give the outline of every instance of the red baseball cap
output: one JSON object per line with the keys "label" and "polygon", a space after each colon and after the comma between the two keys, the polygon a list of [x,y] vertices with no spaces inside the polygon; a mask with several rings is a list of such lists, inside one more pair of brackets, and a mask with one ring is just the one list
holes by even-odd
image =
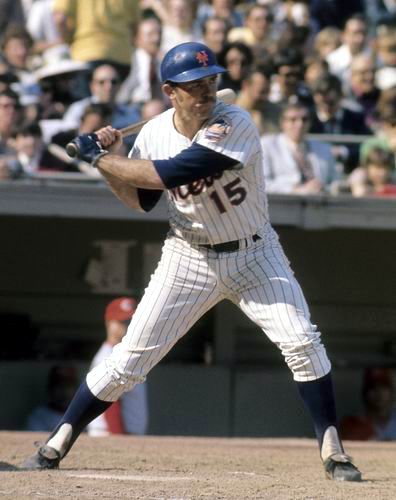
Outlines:
{"label": "red baseball cap", "polygon": [[135,311],[137,306],[137,302],[134,298],[128,297],[122,297],[115,299],[108,304],[105,311],[105,321],[113,320],[120,321],[125,321],[130,320],[133,315]]}
{"label": "red baseball cap", "polygon": [[364,387],[366,390],[374,386],[378,386],[379,385],[393,387],[392,370],[388,368],[369,368],[365,370],[364,379]]}

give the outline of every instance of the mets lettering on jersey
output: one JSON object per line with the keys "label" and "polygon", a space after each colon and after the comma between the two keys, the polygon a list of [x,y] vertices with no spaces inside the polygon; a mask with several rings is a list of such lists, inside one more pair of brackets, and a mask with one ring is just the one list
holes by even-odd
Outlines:
{"label": "mets lettering on jersey", "polygon": [[257,130],[247,113],[239,107],[225,104],[219,101],[213,110],[213,118],[196,135],[192,141],[177,132],[173,125],[173,117],[174,109],[170,109],[145,125],[139,135],[131,153],[131,158],[148,158],[154,160],[174,157],[181,151],[187,148],[194,142],[237,160],[244,168],[230,170],[167,192],[171,230],[177,235],[194,244],[214,244],[232,240],[237,240],[254,234],[266,225],[268,221],[267,203],[264,187],[264,179],[261,161],[261,146]]}
{"label": "mets lettering on jersey", "polygon": [[204,178],[197,181],[192,182],[186,186],[181,186],[171,189],[171,193],[172,193],[175,199],[185,199],[189,196],[196,196],[200,194],[208,187],[213,186],[215,179],[219,179],[223,176],[223,172],[220,173],[212,175],[214,176]]}

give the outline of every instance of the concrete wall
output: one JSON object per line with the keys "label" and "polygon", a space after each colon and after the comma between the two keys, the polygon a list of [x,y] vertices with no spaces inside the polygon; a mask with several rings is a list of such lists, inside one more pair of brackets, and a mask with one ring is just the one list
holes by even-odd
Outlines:
{"label": "concrete wall", "polygon": [[[148,376],[148,390],[150,419],[148,433],[159,435],[187,435],[264,437],[297,436],[314,437],[312,427],[288,370],[284,367],[231,367],[166,363],[156,366]],[[15,430],[25,430],[27,417],[36,406],[46,402],[46,385],[48,372],[53,362],[1,362],[0,369],[0,391],[2,395],[2,403],[0,413],[0,429]],[[360,398],[361,369],[335,369],[334,376],[340,417],[361,410]],[[79,362],[76,366],[82,380],[86,372],[87,364]]]}

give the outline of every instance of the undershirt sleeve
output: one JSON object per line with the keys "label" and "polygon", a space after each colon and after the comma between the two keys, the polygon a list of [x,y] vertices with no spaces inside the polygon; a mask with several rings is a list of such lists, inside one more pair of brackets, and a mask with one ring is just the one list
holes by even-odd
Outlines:
{"label": "undershirt sleeve", "polygon": [[189,183],[212,175],[234,167],[240,164],[239,161],[217,152],[198,143],[193,143],[190,147],[182,151],[174,157],[167,160],[152,160],[157,172],[167,189],[188,184]]}
{"label": "undershirt sleeve", "polygon": [[140,188],[138,188],[137,191],[140,206],[146,213],[152,210],[158,202],[163,192],[162,190],[155,190]]}

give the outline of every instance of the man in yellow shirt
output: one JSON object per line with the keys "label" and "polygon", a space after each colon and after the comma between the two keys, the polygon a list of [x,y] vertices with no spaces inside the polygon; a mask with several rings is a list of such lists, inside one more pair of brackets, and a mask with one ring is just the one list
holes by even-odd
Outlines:
{"label": "man in yellow shirt", "polygon": [[116,67],[122,79],[126,77],[130,69],[132,50],[132,36],[133,30],[139,19],[139,11],[138,0],[54,0],[53,9],[55,23],[64,42],[69,44],[72,59],[90,63],[93,70],[98,64],[109,63]]}

